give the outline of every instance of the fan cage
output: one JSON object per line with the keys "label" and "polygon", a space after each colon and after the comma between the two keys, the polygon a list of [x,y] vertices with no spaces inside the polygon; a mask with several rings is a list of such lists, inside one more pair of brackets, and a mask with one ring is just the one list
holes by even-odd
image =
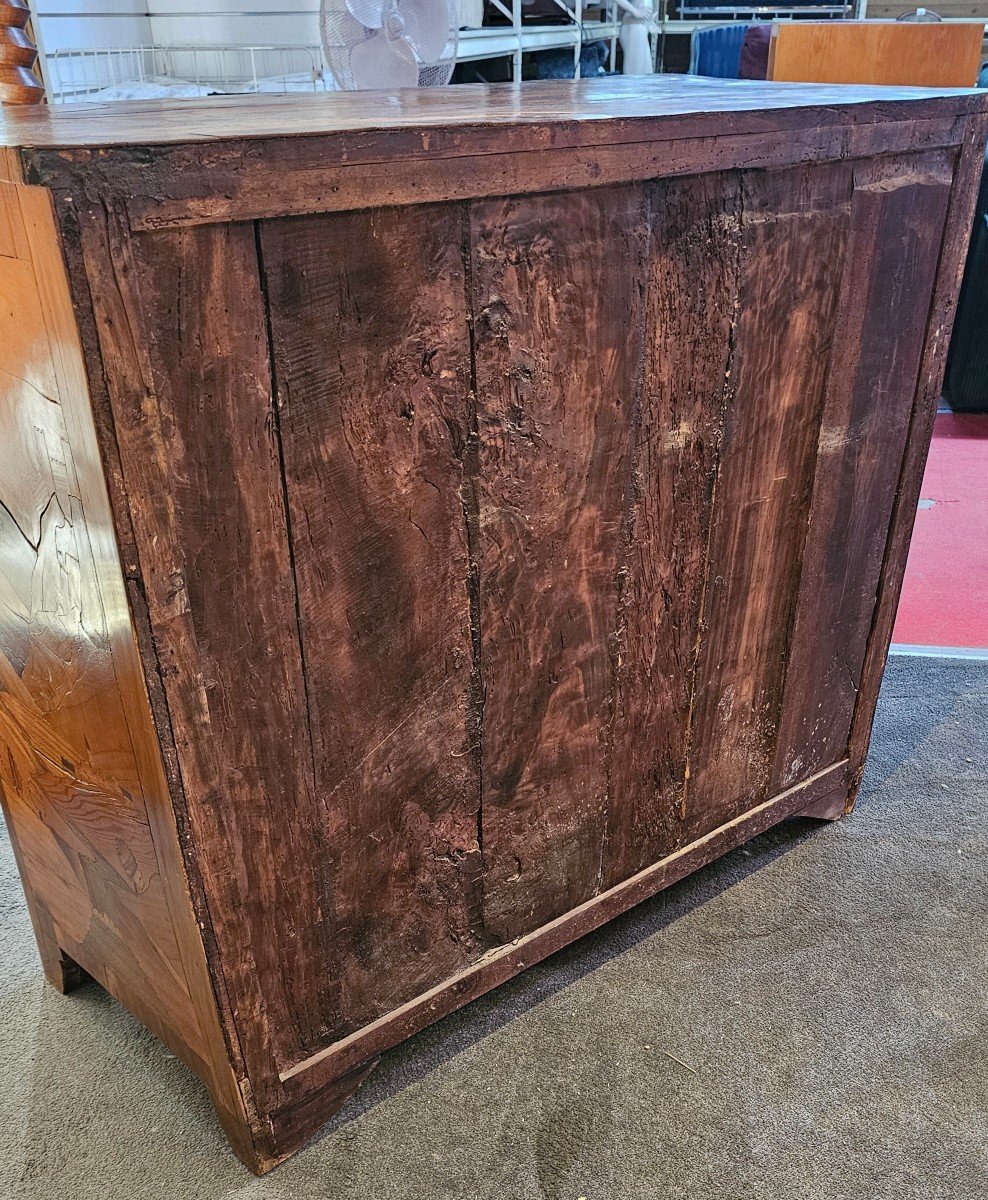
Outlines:
{"label": "fan cage", "polygon": [[[351,61],[351,54],[354,48],[371,40],[386,37],[383,29],[372,29],[362,23],[352,12],[346,0],[323,0],[320,11],[320,29],[325,57],[330,70],[341,88],[348,90],[360,90],[360,83],[354,76]],[[449,83],[456,63],[459,34],[454,0],[445,0],[447,30],[445,44],[439,57],[433,62],[418,62],[418,87],[444,86]],[[381,0],[382,23],[385,14],[392,9],[401,12],[402,3],[409,4],[416,0]],[[377,85],[386,89],[391,84],[383,77]]]}

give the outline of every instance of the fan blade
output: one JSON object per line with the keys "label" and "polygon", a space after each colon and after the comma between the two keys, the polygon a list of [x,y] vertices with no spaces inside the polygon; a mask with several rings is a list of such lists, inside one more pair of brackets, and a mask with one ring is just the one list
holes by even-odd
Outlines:
{"label": "fan blade", "polygon": [[350,65],[355,85],[359,89],[382,89],[418,86],[418,67],[411,49],[402,39],[390,40],[380,35],[375,35],[354,46],[350,53]]}
{"label": "fan blade", "polygon": [[404,22],[402,36],[410,45],[421,64],[434,64],[440,59],[450,39],[451,24],[448,0],[399,0],[398,10]]}
{"label": "fan blade", "polygon": [[346,0],[346,9],[364,26],[369,29],[381,29],[384,22],[384,13],[386,5],[384,0]]}

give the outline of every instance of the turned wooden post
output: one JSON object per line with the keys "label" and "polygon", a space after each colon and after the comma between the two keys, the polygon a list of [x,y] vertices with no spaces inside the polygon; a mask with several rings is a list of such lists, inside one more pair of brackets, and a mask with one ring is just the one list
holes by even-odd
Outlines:
{"label": "turned wooden post", "polygon": [[37,49],[25,29],[31,17],[26,0],[0,0],[0,103],[14,105],[38,104],[44,101],[44,86],[32,70],[37,58]]}

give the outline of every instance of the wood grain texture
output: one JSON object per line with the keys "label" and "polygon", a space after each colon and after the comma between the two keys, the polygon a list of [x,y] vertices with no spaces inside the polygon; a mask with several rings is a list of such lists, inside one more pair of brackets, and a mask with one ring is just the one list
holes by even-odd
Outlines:
{"label": "wood grain texture", "polygon": [[689,840],[763,801],[769,793],[804,538],[814,452],[818,438],[825,375],[846,238],[851,183],[849,169],[840,163],[785,172],[744,175],[740,289],[729,369],[731,384],[716,482],[703,613],[685,783],[681,799],[682,836]]}
{"label": "wood grain texture", "polygon": [[985,22],[903,23],[895,21],[865,20],[859,21],[818,21],[778,22],[773,25],[768,76],[773,81],[858,85],[901,85],[937,88],[974,86],[978,78]]}
{"label": "wood grain texture", "polygon": [[206,1081],[231,1140],[242,1143],[243,1107],[232,1074],[188,893],[128,609],[90,412],[82,356],[50,196],[37,188],[4,189],[16,257],[0,257],[0,447],[0,791],[46,973],[55,987],[65,992],[90,975],[108,988]]}
{"label": "wood grain texture", "polygon": [[854,774],[850,805],[856,797],[870,741],[873,720],[907,560],[908,550],[937,408],[942,389],[947,354],[981,174],[983,170],[988,118],[980,117],[969,123],[956,161],[934,289],[930,307],[910,425],[887,538],[877,602],[865,656],[849,742],[849,756]]}
{"label": "wood grain texture", "polygon": [[20,209],[19,194],[21,190],[10,183],[0,181],[0,256],[26,259],[30,259],[30,250],[27,242],[23,215]]}
{"label": "wood grain texture", "polygon": [[619,584],[619,610],[615,643],[616,679],[608,762],[609,796],[601,882],[609,887],[673,850],[679,842],[682,792],[686,767],[715,475],[727,400],[733,325],[737,318],[741,240],[741,183],[738,175],[717,174],[654,184],[648,188],[649,252],[644,281],[644,382],[636,425],[629,507]]}
{"label": "wood grain texture", "polygon": [[23,169],[19,150],[9,146],[0,145],[0,182],[6,182],[19,184],[24,182],[23,175]]}
{"label": "wood grain texture", "polygon": [[[863,157],[878,151],[908,151],[956,144],[959,135],[955,117],[884,125],[869,121],[849,126],[829,111],[827,123],[786,130],[772,128],[732,133],[725,115],[653,122],[651,131],[634,127],[615,133],[614,142],[568,145],[566,136],[554,133],[550,140],[539,131],[493,129],[477,141],[491,144],[487,153],[460,154],[458,131],[430,136],[424,147],[419,139],[386,135],[352,144],[350,139],[308,138],[264,143],[257,155],[244,156],[236,144],[216,150],[205,173],[168,147],[155,156],[152,170],[143,156],[134,156],[111,173],[115,192],[119,188],[133,229],[149,230],[220,221],[255,219],[282,213],[303,214],[381,206],[525,194],[608,185],[719,170],[741,162],[751,168],[769,168],[839,157]],[[86,154],[79,163],[73,187],[91,186],[91,176],[104,173],[106,162]],[[394,157],[385,154],[382,142],[396,141]],[[354,159],[367,160],[359,173],[353,171]],[[59,170],[64,174],[65,158],[59,158]]]}
{"label": "wood grain texture", "polygon": [[[91,283],[110,389],[151,627],[179,761],[186,817],[216,937],[218,968],[231,997],[256,1103],[267,1107],[281,1099],[276,1064],[289,1064],[327,1035],[318,998],[329,967],[320,848],[322,831],[313,797],[312,759],[272,397],[264,314],[252,226],[230,226],[174,234],[150,243],[112,234]],[[264,921],[270,912],[282,914],[276,930]]]}
{"label": "wood grain texture", "polygon": [[847,796],[849,777],[848,760],[842,760],[820,774],[746,812],[712,832],[680,848],[531,933],[492,950],[471,967],[380,1020],[292,1068],[291,1078],[300,1081],[307,1079],[314,1085],[341,1075],[470,1002],[681,879],[788,817],[804,813],[829,812]]}
{"label": "wood grain texture", "polygon": [[907,86],[894,88],[775,84],[748,80],[742,90],[732,81],[672,75],[612,77],[563,81],[533,81],[521,89],[514,85],[458,85],[454,88],[372,92],[212,97],[195,107],[180,101],[138,101],[49,106],[44,110],[6,110],[0,114],[0,147],[111,151],[117,147],[194,146],[199,160],[212,154],[215,141],[302,137],[308,134],[356,133],[358,140],[387,131],[409,131],[421,151],[428,153],[439,130],[457,130],[462,153],[493,151],[483,135],[498,129],[536,135],[543,149],[560,141],[588,145],[652,139],[626,135],[635,127],[654,121],[669,122],[670,137],[683,136],[682,117],[696,136],[698,117],[712,136],[749,130],[789,130],[836,120],[848,126],[924,119],[932,116],[985,111],[985,97],[973,90],[937,91]]}
{"label": "wood grain texture", "polygon": [[479,616],[483,702],[482,728],[484,897],[484,926],[498,941],[511,940],[587,899],[597,885],[608,800],[607,762],[613,711],[619,575],[633,424],[637,420],[643,323],[641,288],[646,231],[643,190],[635,187],[481,204],[471,211],[479,477]]}
{"label": "wood grain texture", "polygon": [[[101,147],[89,114],[17,125],[0,165],[54,185],[63,242],[51,238],[51,198],[43,189],[0,190],[0,273],[15,302],[1,331],[47,327],[47,351],[0,349],[4,386],[24,396],[4,445],[4,595],[31,614],[2,620],[4,783],[46,970],[66,990],[93,970],[202,1074],[238,1153],[260,1172],[292,1153],[347,1097],[385,1049],[774,822],[798,811],[832,818],[847,808],[866,747],[972,202],[985,97],[784,89],[609,81],[461,97],[370,98],[288,108],[280,103],[203,107],[201,139],[182,132],[188,113],[138,106]],[[44,198],[49,265],[37,268],[24,197]],[[107,617],[103,644],[77,601],[95,587]],[[118,698],[94,713],[87,688],[95,678]],[[81,941],[70,929],[93,911]]]}
{"label": "wood grain texture", "polygon": [[345,93],[308,97],[224,97],[196,106],[192,125],[188,106],[155,103],[115,104],[111,121],[93,119],[99,106],[61,106],[45,119],[0,114],[0,145],[8,144],[29,180],[99,202],[112,199],[124,205],[132,230],[145,230],[194,224],[598,186],[744,166],[760,167],[953,145],[960,139],[964,114],[986,103],[977,93],[945,96],[924,89],[857,89],[747,83],[742,90],[726,81],[658,75],[647,80],[603,79],[529,84],[525,89],[459,87],[416,95],[376,93],[356,101]]}
{"label": "wood grain texture", "polygon": [[[6,475],[0,505],[3,605],[0,711],[3,791],[26,874],[47,880],[44,920],[50,949],[62,948],[111,986],[117,973],[160,1024],[192,1030],[195,1044],[200,1039],[164,897],[127,727],[113,673],[108,627],[95,576],[92,551],[57,391],[50,398],[23,381],[5,375],[0,434],[19,469]],[[25,296],[10,290],[4,278],[4,297]]]}
{"label": "wood grain texture", "polygon": [[28,25],[31,18],[31,12],[26,0],[0,0],[0,104],[11,106],[43,104],[45,96],[44,87],[39,77],[33,70],[37,57],[37,50],[29,36]]}
{"label": "wood grain texture", "polygon": [[773,778],[774,789],[789,787],[845,753],[877,596],[884,546],[873,530],[888,525],[902,461],[950,189],[953,162],[945,155],[865,162],[855,169],[849,248],[837,315],[820,435],[792,649],[787,674]]}
{"label": "wood grain texture", "polygon": [[479,721],[469,702],[474,670],[467,515],[470,360],[460,211],[453,205],[268,223],[262,228],[287,491],[318,794],[326,826],[327,936],[334,957],[319,991],[327,1029],[342,1037],[462,968],[481,945]]}

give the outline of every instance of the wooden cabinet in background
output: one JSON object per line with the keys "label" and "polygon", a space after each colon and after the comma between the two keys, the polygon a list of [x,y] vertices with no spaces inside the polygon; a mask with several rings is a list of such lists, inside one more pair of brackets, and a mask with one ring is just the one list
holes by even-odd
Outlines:
{"label": "wooden cabinet in background", "polygon": [[798,812],[833,817],[851,807],[861,774],[936,403],[985,140],[984,96],[639,79],[407,93],[68,109],[4,116],[0,157],[0,771],[3,799],[46,972],[64,990],[88,973],[111,991],[203,1078],[236,1151],[258,1172],[290,1154],[342,1103],[387,1048],[770,825]]}
{"label": "wooden cabinet in background", "polygon": [[986,22],[907,22],[869,19],[857,21],[777,21],[772,26],[768,70],[769,80],[829,84],[868,84],[946,88],[975,86],[978,78]]}

